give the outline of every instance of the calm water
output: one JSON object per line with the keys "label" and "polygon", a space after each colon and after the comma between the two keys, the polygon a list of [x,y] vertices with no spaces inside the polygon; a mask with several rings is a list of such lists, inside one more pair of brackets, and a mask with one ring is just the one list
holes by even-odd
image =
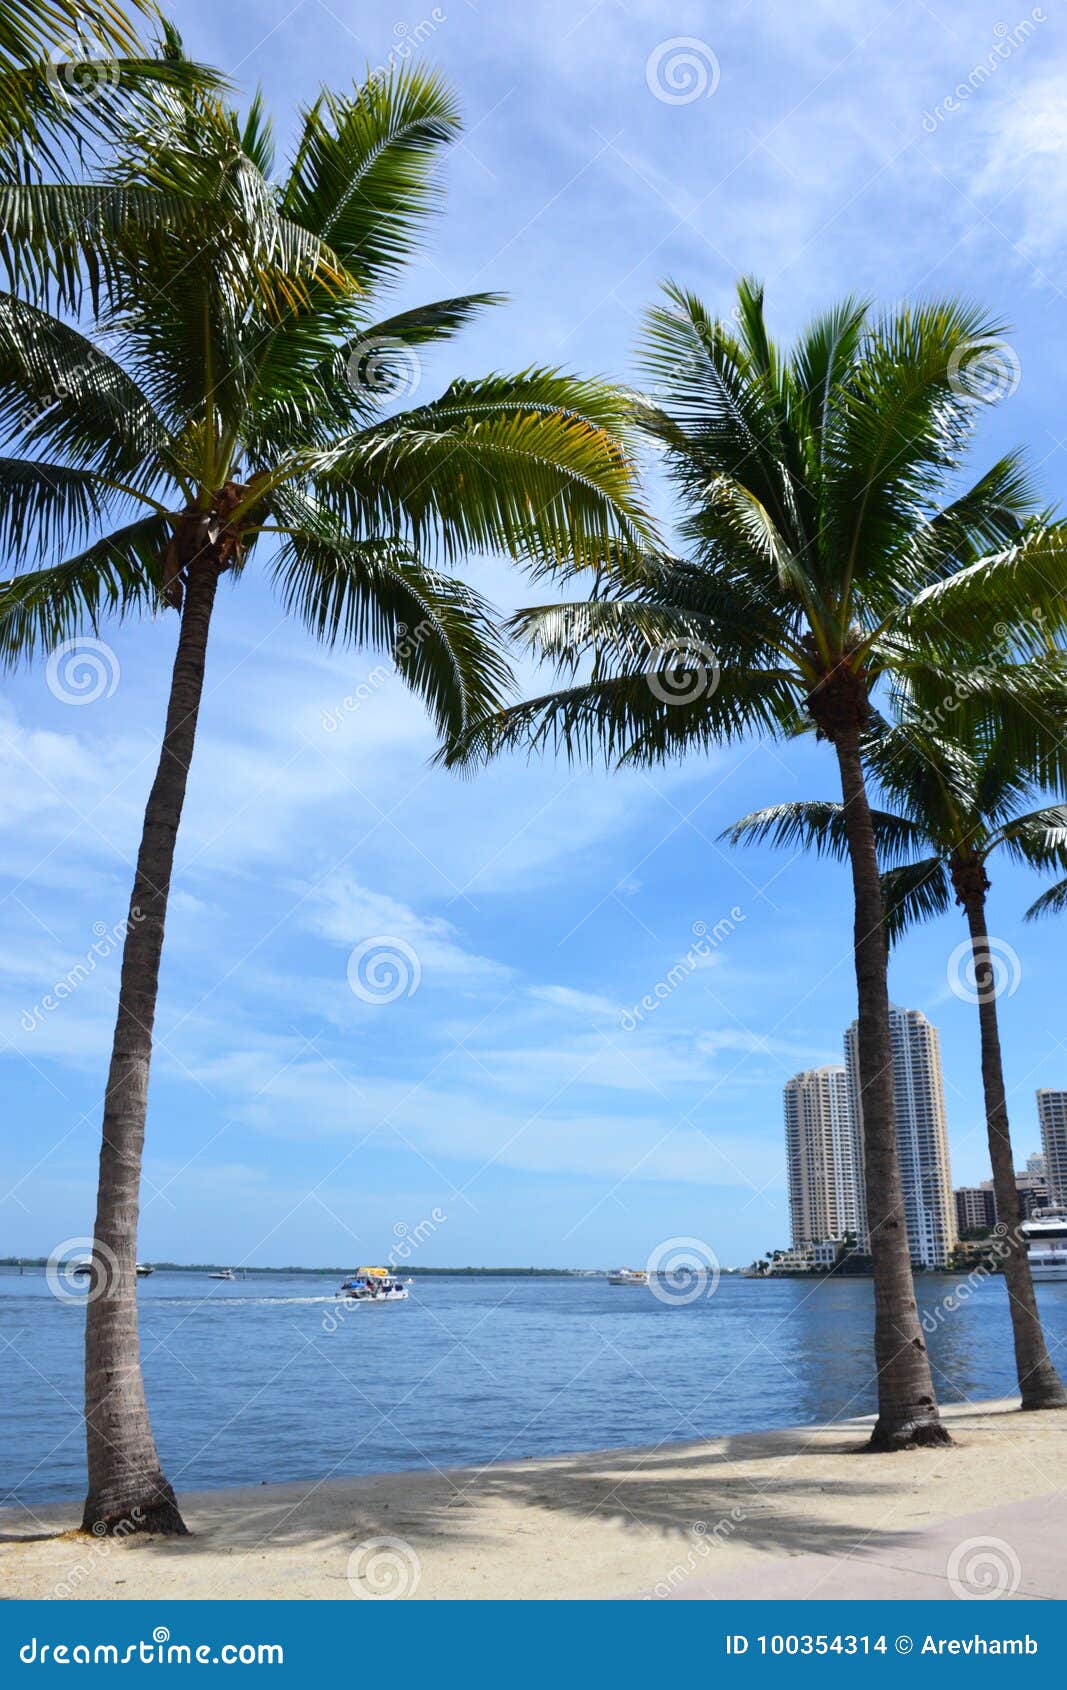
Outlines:
{"label": "calm water", "polygon": [[[793,1425],[869,1412],[871,1288],[865,1281],[722,1281],[714,1297],[666,1307],[646,1289],[609,1287],[603,1280],[417,1278],[409,1302],[382,1307],[348,1306],[337,1320],[333,1279],[253,1275],[232,1284],[162,1270],[138,1287],[145,1375],[163,1466],[176,1486],[190,1488],[523,1457]],[[0,1405],[0,1503],[77,1496],[83,1485],[83,1448],[79,1412],[83,1310],[54,1299],[40,1270],[0,1270],[0,1343],[5,1369]],[[929,1340],[940,1395],[945,1401],[1008,1394],[1014,1387],[1004,1282],[993,1279],[941,1319]],[[1050,1345],[1067,1345],[1067,1282],[1038,1288]],[[964,1281],[930,1275],[919,1282],[922,1305],[932,1311]]]}

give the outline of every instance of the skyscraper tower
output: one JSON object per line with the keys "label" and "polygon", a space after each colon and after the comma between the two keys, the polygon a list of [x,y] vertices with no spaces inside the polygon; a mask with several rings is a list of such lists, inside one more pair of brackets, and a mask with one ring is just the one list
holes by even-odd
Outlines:
{"label": "skyscraper tower", "polygon": [[1037,1091],[1038,1114],[1041,1130],[1044,1168],[1048,1189],[1048,1200],[1051,1207],[1067,1207],[1067,1091],[1044,1088]]}
{"label": "skyscraper tower", "polygon": [[854,1233],[862,1243],[865,1233],[862,1162],[857,1132],[850,1102],[845,1068],[838,1066],[826,1066],[800,1072],[785,1085],[784,1095],[787,1160],[793,1245],[805,1245]]}
{"label": "skyscraper tower", "polygon": [[[891,1006],[890,1017],[894,1065],[896,1124],[907,1228],[913,1261],[929,1268],[944,1267],[957,1240],[957,1221],[952,1189],[938,1032],[921,1012]],[[845,1046],[850,1101],[856,1120],[861,1123],[857,1022],[846,1031]]]}

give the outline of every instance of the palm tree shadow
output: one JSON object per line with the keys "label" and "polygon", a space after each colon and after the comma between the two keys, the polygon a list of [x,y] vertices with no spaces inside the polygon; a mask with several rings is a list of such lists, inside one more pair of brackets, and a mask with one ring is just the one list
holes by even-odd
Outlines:
{"label": "palm tree shadow", "polygon": [[[494,1505],[502,1502],[566,1518],[574,1527],[595,1519],[633,1532],[650,1530],[668,1545],[729,1543],[777,1555],[816,1553],[854,1556],[905,1548],[916,1540],[916,1533],[827,1520],[826,1500],[829,1495],[870,1499],[865,1518],[877,1522],[889,1501],[882,1462],[854,1460],[864,1447],[852,1438],[814,1442],[802,1429],[769,1438],[750,1435],[643,1450],[610,1451],[440,1474],[436,1482],[423,1472],[393,1475],[379,1502],[363,1481],[347,1502],[348,1480],[337,1480],[306,1495],[295,1486],[291,1500],[275,1493],[256,1506],[253,1493],[220,1493],[201,1526],[192,1510],[193,1537],[156,1545],[176,1555],[217,1547],[222,1551],[293,1547],[314,1542],[347,1546],[375,1536],[401,1537],[415,1548],[500,1546],[501,1526],[490,1523]],[[754,1476],[753,1463],[784,1463],[783,1472]],[[803,1457],[808,1465],[802,1474],[791,1467],[791,1458]]]}

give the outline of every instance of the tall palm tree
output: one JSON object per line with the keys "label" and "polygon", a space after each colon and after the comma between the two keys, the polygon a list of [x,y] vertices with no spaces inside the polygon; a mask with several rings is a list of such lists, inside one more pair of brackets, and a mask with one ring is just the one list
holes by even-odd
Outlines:
{"label": "tall palm tree", "polygon": [[[374,321],[378,297],[404,266],[437,199],[435,160],[461,127],[454,99],[437,76],[413,69],[339,95],[325,93],[303,114],[293,160],[275,181],[270,127],[258,99],[243,118],[206,98],[161,96],[151,128],[130,136],[100,191],[122,199],[122,215],[100,217],[96,335],[86,335],[32,298],[0,295],[0,419],[18,439],[18,455],[0,459],[0,541],[37,564],[0,586],[0,659],[17,660],[118,616],[171,605],[180,619],[160,762],[145,813],[123,956],[118,1014],[105,1103],[85,1362],[89,1481],[84,1526],[185,1530],[152,1438],[138,1359],[135,1282],[138,1199],[160,956],[177,833],[194,746],[209,634],[219,581],[260,561],[286,607],[320,639],[386,648],[447,739],[506,697],[510,677],[489,609],[475,591],[436,565],[481,550],[577,568],[647,533],[622,440],[627,404],[612,388],[547,369],[460,382],[409,410],[395,409],[419,346],[448,338],[494,296],[450,298]],[[63,196],[36,184],[19,190],[24,276],[69,295],[79,282]]]}
{"label": "tall palm tree", "polygon": [[[1035,789],[1033,770],[1048,764],[1040,740],[1057,747],[1056,729],[1029,703],[1008,721],[1000,711],[976,729],[961,717],[951,738],[931,727],[922,715],[905,706],[898,720],[873,719],[862,743],[865,766],[894,808],[871,812],[880,861],[891,865],[882,876],[887,932],[891,944],[913,925],[949,910],[954,896],[968,923],[971,970],[961,968],[956,987],[977,1001],[987,1132],[998,1218],[1005,1230],[1002,1247],[1022,1408],[1030,1410],[1067,1406],[1067,1394],[1048,1354],[1020,1220],[998,1024],[999,967],[1014,964],[1000,955],[987,930],[988,863],[996,851],[1034,867],[1067,866],[1067,805],[1049,805],[1027,810]],[[729,840],[810,849],[845,860],[849,851],[842,805],[819,801],[779,804],[747,815],[728,829]]]}
{"label": "tall palm tree", "polygon": [[[952,695],[953,667],[1019,601],[1051,606],[1067,575],[1064,537],[1037,527],[1017,537],[1032,503],[1016,456],[1004,457],[968,489],[955,493],[978,407],[960,370],[999,349],[999,326],[956,302],[933,303],[877,317],[851,298],[817,319],[789,352],[771,342],[759,285],[745,280],[731,321],[716,320],[695,296],[672,285],[646,322],[642,362],[661,402],[645,406],[642,420],[678,491],[688,558],[608,559],[591,601],[534,607],[513,618],[512,631],[558,664],[572,684],[487,718],[447,753],[451,761],[474,760],[509,745],[557,743],[571,755],[594,753],[649,764],[756,732],[778,734],[807,717],[836,753],[854,894],[861,1092],[875,1296],[875,1351],[879,1412],[870,1447],[881,1449],[945,1442],[914,1295],[895,1132],[886,950],[879,867],[860,749],[873,689],[883,673],[926,677],[932,695]],[[1005,549],[976,564],[991,544]]]}

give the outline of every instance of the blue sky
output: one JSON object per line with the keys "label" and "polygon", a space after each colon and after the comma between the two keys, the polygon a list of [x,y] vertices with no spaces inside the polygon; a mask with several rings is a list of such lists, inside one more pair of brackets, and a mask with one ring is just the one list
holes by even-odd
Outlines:
{"label": "blue sky", "polygon": [[[757,803],[838,794],[827,749],[753,745],[654,774],[611,775],[514,757],[467,782],[428,768],[432,731],[376,655],[317,650],[250,574],[221,592],[168,929],[146,1152],[141,1252],[145,1258],[318,1264],[377,1259],[437,1211],[425,1263],[638,1264],[664,1239],[695,1236],[733,1264],[787,1238],[780,1088],[797,1068],[840,1058],[842,1030],[854,1013],[847,886],[842,869],[718,845],[723,826]],[[1019,388],[984,421],[975,468],[1012,443],[1025,443],[1045,497],[1063,501],[1067,213],[1067,31],[1053,9],[978,3],[644,4],[414,5],[406,10],[318,0],[175,1],[188,49],[264,90],[280,122],[323,81],[343,85],[406,39],[457,84],[469,127],[447,162],[448,208],[396,303],[491,288],[511,297],[421,370],[420,395],[466,375],[546,360],[631,380],[640,312],[670,275],[725,310],[738,274],[762,275],[776,332],[787,338],[815,308],[852,289],[882,300],[960,290],[1010,321]],[[118,952],[109,937],[125,914],[143,804],[154,767],[176,628],[172,616],[107,632],[101,696],[74,705],[40,668],[5,682],[0,700],[0,1053],[3,1093],[0,1253],[40,1253],[91,1230],[100,1105],[117,986]],[[1000,1009],[1018,1160],[1037,1145],[1035,1087],[1067,1084],[1062,931],[1019,924],[1036,885],[1002,865],[991,893],[991,929],[1020,959]],[[955,914],[917,936],[893,962],[892,994],[941,1028],[955,1182],[986,1178],[975,1011],[949,990],[949,959],[965,932]],[[352,949],[385,934],[418,959],[416,990],[385,1004],[362,1001],[347,979]],[[714,955],[635,1028],[624,1017],[692,945],[695,924],[728,921]],[[658,98],[655,74],[687,36],[706,91],[686,102]],[[532,600],[516,569],[481,559],[468,572],[503,608]],[[41,1010],[45,995],[91,952],[104,951],[64,1003]]]}

